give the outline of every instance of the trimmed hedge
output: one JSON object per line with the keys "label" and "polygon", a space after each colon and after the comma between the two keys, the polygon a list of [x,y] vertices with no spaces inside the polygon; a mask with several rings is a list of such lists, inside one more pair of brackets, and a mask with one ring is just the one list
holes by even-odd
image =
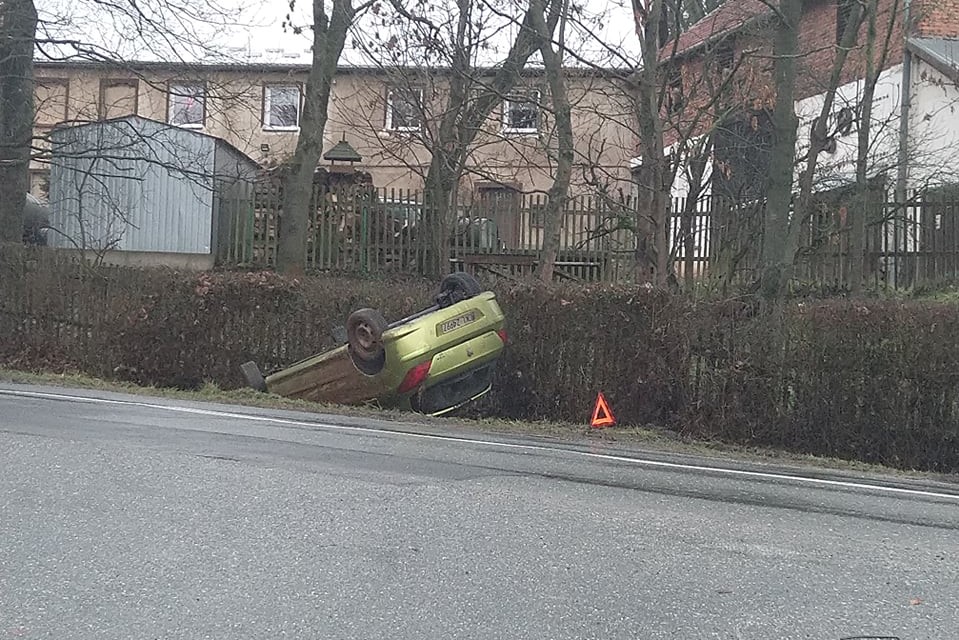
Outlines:
{"label": "trimmed hedge", "polygon": [[[696,301],[661,291],[619,286],[495,286],[508,320],[510,345],[498,370],[494,391],[481,407],[490,414],[517,419],[549,419],[586,424],[597,392],[604,391],[621,425],[659,425],[693,437],[780,447],[794,451],[946,472],[959,472],[959,315],[955,304],[881,301],[858,303],[839,300],[790,303],[769,311],[744,301]],[[381,281],[329,276],[290,281],[270,273],[180,273],[164,270],[105,269],[93,274],[43,254],[36,260],[8,251],[0,253],[0,362],[6,366],[41,369],[74,369],[100,376],[162,386],[195,387],[209,380],[227,388],[242,385],[238,364],[253,358],[266,369],[282,366],[332,346],[330,330],[356,308],[374,305],[389,318],[400,318],[428,304],[434,287],[416,278]]]}

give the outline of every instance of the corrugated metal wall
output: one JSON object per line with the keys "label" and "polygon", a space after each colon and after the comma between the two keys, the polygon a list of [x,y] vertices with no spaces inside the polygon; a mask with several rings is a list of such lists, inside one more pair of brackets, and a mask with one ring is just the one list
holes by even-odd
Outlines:
{"label": "corrugated metal wall", "polygon": [[135,117],[54,130],[50,188],[51,221],[56,230],[50,237],[51,245],[61,247],[80,247],[93,250],[113,249],[130,251],[208,254],[213,251],[214,151],[216,139],[198,133]]}
{"label": "corrugated metal wall", "polygon": [[255,161],[222,140],[217,140],[214,158],[215,187],[213,205],[214,251],[218,260],[222,260],[229,252],[232,235],[238,216],[245,218],[246,214],[252,207],[252,190],[259,166]]}

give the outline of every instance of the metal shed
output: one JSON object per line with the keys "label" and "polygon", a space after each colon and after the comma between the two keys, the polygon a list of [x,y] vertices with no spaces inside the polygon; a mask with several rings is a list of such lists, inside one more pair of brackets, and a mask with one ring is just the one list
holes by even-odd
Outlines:
{"label": "metal shed", "polygon": [[226,231],[220,229],[220,221],[229,219],[228,205],[237,202],[236,193],[246,193],[255,178],[257,163],[224,140],[202,133],[135,116],[57,128],[52,133],[50,185],[51,233],[48,240],[51,246],[98,251],[191,254],[213,258],[217,253],[218,238]]}

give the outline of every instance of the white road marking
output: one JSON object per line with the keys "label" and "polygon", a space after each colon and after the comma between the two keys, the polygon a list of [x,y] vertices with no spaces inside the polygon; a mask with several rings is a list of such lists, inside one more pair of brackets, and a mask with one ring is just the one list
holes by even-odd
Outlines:
{"label": "white road marking", "polygon": [[661,461],[611,454],[606,454],[542,445],[509,443],[450,435],[441,435],[304,421],[223,411],[166,405],[140,401],[121,400],[53,393],[0,389],[0,395],[40,398],[102,404],[133,406],[173,412],[267,423],[329,430],[375,434],[387,434],[414,439],[436,440],[507,449],[570,455],[591,459],[621,462],[647,467],[693,471],[740,477],[777,480],[789,482],[863,490],[919,497],[945,499],[959,502],[959,494],[946,493],[859,482],[819,478],[806,476],[744,470],[721,467]]}

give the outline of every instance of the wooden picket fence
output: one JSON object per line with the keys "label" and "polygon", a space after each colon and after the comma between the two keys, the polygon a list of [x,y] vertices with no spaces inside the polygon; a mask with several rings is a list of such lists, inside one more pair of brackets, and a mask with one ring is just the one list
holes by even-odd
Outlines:
{"label": "wooden picket fence", "polygon": [[[313,192],[307,250],[307,266],[311,270],[376,273],[417,271],[434,245],[427,223],[438,227],[437,216],[419,191],[349,187],[328,191],[319,185]],[[526,277],[536,270],[543,241],[546,198],[541,194],[518,194],[514,197],[461,203],[441,226],[452,269],[486,273],[506,277]],[[633,258],[633,235],[628,229],[636,203],[629,197],[613,200],[590,196],[570,197],[564,212],[556,272],[558,279],[581,281],[616,281],[624,278]],[[229,222],[218,260],[223,264],[268,268],[275,263],[282,197],[276,184],[256,185],[234,200],[221,203],[221,216]]]}
{"label": "wooden picket fence", "polygon": [[[329,191],[318,185],[313,194],[306,260],[310,270],[355,273],[419,272],[434,243],[425,225],[440,226],[420,191],[350,187]],[[884,194],[865,205],[866,231],[864,242],[864,275],[869,285],[901,289],[959,278],[959,197],[950,199],[917,191],[903,205]],[[667,231],[673,268],[680,282],[708,277],[723,283],[740,284],[758,278],[765,208],[762,202],[733,202],[719,198],[704,198],[692,203],[679,198],[673,202]],[[533,275],[543,247],[546,198],[541,194],[516,194],[508,198],[463,201],[442,227],[451,269],[516,279]],[[628,196],[613,198],[583,195],[570,198],[563,214],[556,274],[558,280],[620,282],[631,279],[636,247],[637,200]],[[275,261],[281,197],[276,183],[257,184],[235,199],[221,203],[221,217],[228,221],[220,247],[220,264],[269,269]],[[848,286],[851,263],[849,205],[826,202],[802,226],[795,276],[800,280],[841,288]]]}

